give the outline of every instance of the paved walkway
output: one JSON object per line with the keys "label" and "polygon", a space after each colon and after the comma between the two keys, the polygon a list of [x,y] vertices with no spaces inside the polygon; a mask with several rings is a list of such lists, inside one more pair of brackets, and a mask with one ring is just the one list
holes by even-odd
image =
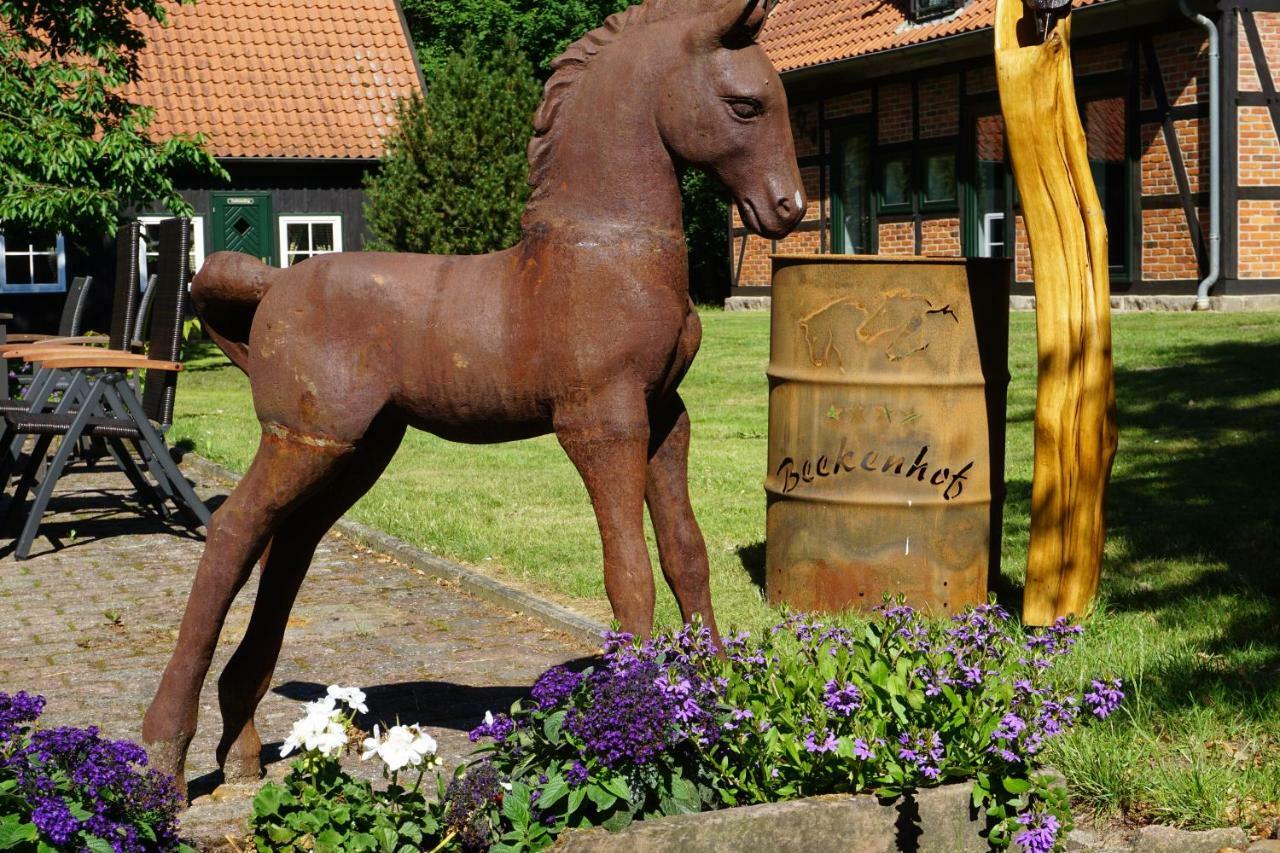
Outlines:
{"label": "paved walkway", "polygon": [[[474,599],[452,586],[332,534],[321,545],[295,607],[271,691],[259,708],[257,720],[270,779],[288,771],[277,750],[303,703],[322,695],[328,683],[362,686],[368,694],[369,720],[425,724],[439,741],[446,764],[454,765],[471,750],[465,734],[489,710],[507,709],[546,667],[591,654],[592,649],[531,619]],[[136,511],[127,481],[118,472],[77,467],[63,479],[29,561],[14,561],[11,540],[0,540],[0,690],[39,692],[48,698],[44,724],[98,725],[108,737],[138,739],[142,716],[174,644],[177,625],[204,542],[190,531]],[[207,848],[242,825],[253,789],[221,788],[213,752],[219,729],[214,680],[246,627],[254,596],[256,574],[231,609],[211,674],[201,698],[201,725],[187,763],[193,803],[183,822],[184,831]],[[198,486],[202,497],[215,504],[226,488]],[[372,774],[374,765],[352,760],[352,771]]]}

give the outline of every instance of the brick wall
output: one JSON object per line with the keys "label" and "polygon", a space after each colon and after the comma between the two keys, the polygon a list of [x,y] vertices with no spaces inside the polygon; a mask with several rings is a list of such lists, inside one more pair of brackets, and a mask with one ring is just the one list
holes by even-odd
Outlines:
{"label": "brick wall", "polygon": [[1240,279],[1280,278],[1280,201],[1266,200],[1240,200],[1239,205],[1239,275]]}
{"label": "brick wall", "polygon": [[[1269,200],[1239,199],[1237,208],[1238,274],[1240,279],[1280,278],[1280,202]],[[1268,109],[1261,106],[1243,105],[1238,110],[1237,159],[1239,183],[1243,188],[1280,186],[1280,143]],[[1254,12],[1254,19],[1257,25],[1267,66],[1275,84],[1280,86],[1280,13]],[[1259,92],[1263,89],[1242,21],[1239,27],[1239,88],[1241,92]]]}
{"label": "brick wall", "polygon": [[922,224],[921,254],[927,255],[955,257],[961,255],[961,245],[960,218],[953,216],[944,217],[926,217]]}
{"label": "brick wall", "polygon": [[915,254],[915,231],[913,219],[898,217],[881,217],[879,222],[878,235],[878,253],[882,255],[894,255],[899,256]]}
{"label": "brick wall", "polygon": [[919,100],[920,137],[924,139],[957,135],[959,131],[959,74],[921,81],[919,85]]}
{"label": "brick wall", "polygon": [[[1264,54],[1275,85],[1280,89],[1280,13],[1254,12],[1254,19],[1257,24]],[[1239,72],[1238,82],[1240,91],[1260,91],[1261,88],[1255,62],[1246,37],[1244,26],[1238,27]]]}
{"label": "brick wall", "polygon": [[[1143,278],[1148,281],[1190,280],[1198,278],[1198,269],[1194,244],[1187,226],[1186,219],[1182,206],[1155,209],[1146,209],[1142,212],[1143,232],[1141,245]],[[1201,208],[1197,214],[1203,230],[1207,224],[1207,210]]]}
{"label": "brick wall", "polygon": [[[869,114],[875,102],[879,113],[870,124],[874,144],[885,145],[911,141],[914,109],[918,112],[921,139],[952,137],[969,132],[960,122],[961,91],[966,97],[995,92],[994,69],[983,65],[961,72],[914,78],[920,103],[912,105],[913,80],[902,77],[878,80],[878,93],[869,84],[827,97],[820,108],[816,100],[793,106],[792,117],[798,156],[812,158],[831,144],[819,145],[817,118],[823,112],[829,121]],[[1143,282],[1194,282],[1200,274],[1162,123],[1148,121],[1137,128],[1141,234],[1134,236]],[[1201,30],[1189,27],[1151,36],[1167,98],[1174,107],[1208,103],[1206,48]],[[1239,203],[1239,277],[1244,278],[1280,278],[1280,201],[1244,200]],[[1242,187],[1280,187],[1280,144],[1266,107],[1245,106],[1240,109],[1238,163]],[[1127,134],[1122,90],[1109,100],[1093,97],[1085,103],[1090,157],[1120,163],[1126,157]],[[1132,66],[1127,63],[1129,43],[1116,42],[1078,47],[1074,59],[1077,78],[1133,70],[1139,77],[1139,110],[1155,110],[1145,58],[1140,52]],[[1184,116],[1172,123],[1191,193],[1208,193],[1208,121]],[[955,212],[922,215],[920,253],[956,256],[962,251],[962,223]],[[905,255],[916,253],[916,222],[909,216],[881,216],[874,228],[880,254]],[[740,285],[768,284],[770,240],[750,237]],[[1280,88],[1280,13],[1256,13],[1273,75]],[[820,199],[821,173],[816,165],[801,170],[810,204],[805,217],[810,224],[820,221],[823,202],[830,217],[830,199]],[[1017,281],[1030,283],[1033,271],[1024,223],[1019,215],[1014,228]],[[779,242],[778,252],[817,252],[823,246],[820,231],[807,229]],[[988,132],[980,135],[986,160],[1002,159],[1003,128],[997,116],[985,119]],[[1259,91],[1257,75],[1242,34],[1240,82],[1242,91]],[[1198,209],[1201,231],[1207,233],[1207,209]],[[738,237],[733,248],[735,260],[742,240]]]}
{"label": "brick wall", "polygon": [[910,141],[913,133],[912,88],[909,82],[899,82],[884,85],[880,88],[878,126],[878,140],[882,144]]}

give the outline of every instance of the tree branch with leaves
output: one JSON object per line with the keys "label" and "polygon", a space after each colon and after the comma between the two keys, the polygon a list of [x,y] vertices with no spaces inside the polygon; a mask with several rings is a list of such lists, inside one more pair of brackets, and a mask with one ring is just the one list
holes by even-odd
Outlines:
{"label": "tree branch with leaves", "polygon": [[165,23],[165,10],[157,0],[0,0],[0,182],[6,190],[0,196],[0,222],[15,222],[29,229],[61,231],[76,236],[114,232],[117,217],[122,208],[155,204],[174,213],[190,213],[190,207],[179,194],[174,181],[183,174],[227,178],[226,174],[206,148],[202,134],[184,134],[157,141],[149,132],[155,110],[129,100],[124,91],[139,80],[139,55],[147,43],[139,24],[148,20]]}

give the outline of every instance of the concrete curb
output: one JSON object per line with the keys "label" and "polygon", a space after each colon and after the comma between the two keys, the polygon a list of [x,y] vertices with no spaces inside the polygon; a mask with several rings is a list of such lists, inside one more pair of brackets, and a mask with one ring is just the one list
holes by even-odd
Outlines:
{"label": "concrete curb", "polygon": [[[388,534],[344,517],[332,528],[363,545],[431,576],[457,584],[462,590],[484,601],[527,615],[592,647],[598,647],[601,642],[601,634],[608,626],[559,605],[503,583],[462,565],[431,554]],[[212,461],[192,453],[183,455],[182,467],[202,481],[213,481],[233,485],[239,481],[240,475]]]}

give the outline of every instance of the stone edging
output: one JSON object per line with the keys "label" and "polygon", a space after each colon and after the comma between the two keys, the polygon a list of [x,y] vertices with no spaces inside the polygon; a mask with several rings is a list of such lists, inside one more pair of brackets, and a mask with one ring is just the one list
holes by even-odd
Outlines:
{"label": "stone edging", "polygon": [[[487,602],[525,614],[592,647],[600,646],[601,634],[607,626],[564,607],[503,583],[467,567],[424,551],[402,540],[366,525],[344,517],[336,523],[333,529],[365,546],[436,578],[455,583],[466,592]],[[190,452],[183,456],[182,465],[202,481],[219,481],[232,485],[239,481],[240,475],[212,461]]]}
{"label": "stone edging", "polygon": [[[1112,310],[1117,313],[1146,312],[1192,311],[1196,300],[1195,294],[1153,295],[1113,294],[1110,299]],[[1210,310],[1219,313],[1229,313],[1271,311],[1280,310],[1280,294],[1244,294],[1210,297]],[[732,296],[725,300],[724,308],[726,312],[745,311],[769,311],[771,304],[771,296]],[[1010,296],[1010,310],[1015,311],[1030,311],[1035,309],[1035,296],[1027,294],[1015,294]]]}

